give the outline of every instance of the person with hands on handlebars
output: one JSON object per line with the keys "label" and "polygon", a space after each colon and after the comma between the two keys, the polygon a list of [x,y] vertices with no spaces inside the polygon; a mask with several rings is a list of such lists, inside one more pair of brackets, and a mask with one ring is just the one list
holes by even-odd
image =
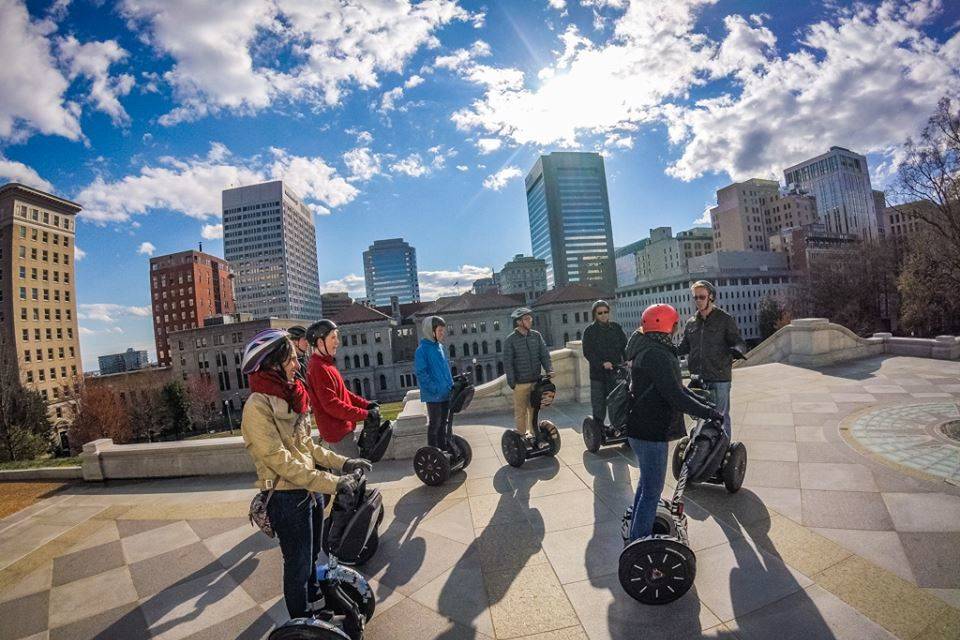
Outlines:
{"label": "person with hands on handlebars", "polygon": [[[322,495],[356,490],[357,480],[351,472],[357,469],[371,469],[368,461],[341,456],[315,443],[310,435],[308,392],[296,375],[299,367],[296,349],[285,330],[267,329],[257,334],[245,348],[241,371],[248,376],[251,393],[243,408],[241,430],[244,444],[253,459],[258,479],[256,485],[262,491],[268,492],[266,500],[267,515],[280,544],[283,561],[283,586],[285,602],[289,615],[293,618],[308,616],[308,603],[319,599],[318,587],[314,583],[315,567],[321,548],[323,512]],[[344,472],[341,477],[317,467]]]}
{"label": "person with hands on handlebars", "polygon": [[641,329],[633,334],[626,349],[625,358],[631,361],[631,405],[627,420],[628,443],[637,457],[640,477],[635,497],[630,535],[631,541],[651,535],[658,505],[665,481],[668,457],[668,442],[686,436],[683,414],[711,420],[723,420],[723,414],[705,403],[683,386],[677,351],[673,344],[673,338],[679,327],[679,314],[671,305],[656,304],[648,307],[642,315]]}
{"label": "person with hands on handlebars", "polygon": [[533,436],[529,433],[533,426],[533,410],[530,399],[532,388],[541,376],[541,369],[552,378],[554,374],[550,353],[541,334],[532,329],[533,321],[532,309],[521,307],[512,312],[511,317],[515,329],[505,340],[503,352],[504,367],[507,385],[513,390],[515,428],[522,435]]}
{"label": "person with hands on handlebars", "polygon": [[415,353],[415,373],[420,386],[421,400],[427,405],[428,421],[428,445],[444,451],[450,451],[447,439],[447,427],[450,404],[450,394],[453,387],[453,379],[445,350],[442,343],[446,333],[446,324],[442,317],[436,316],[429,316],[422,321],[422,330],[423,336]]}
{"label": "person with hands on handlebars", "polygon": [[627,339],[622,327],[610,319],[610,306],[605,300],[597,300],[592,307],[593,322],[584,329],[582,341],[583,355],[589,363],[591,403],[593,420],[602,427],[606,421],[607,407],[607,397],[617,384],[616,375],[616,368],[622,361]]}

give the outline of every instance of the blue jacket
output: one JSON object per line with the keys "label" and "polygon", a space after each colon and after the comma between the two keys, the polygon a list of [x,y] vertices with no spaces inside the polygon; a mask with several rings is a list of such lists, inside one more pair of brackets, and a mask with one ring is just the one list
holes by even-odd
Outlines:
{"label": "blue jacket", "polygon": [[446,353],[442,344],[435,341],[423,338],[415,353],[414,364],[423,402],[444,402],[448,400],[453,385],[453,381]]}

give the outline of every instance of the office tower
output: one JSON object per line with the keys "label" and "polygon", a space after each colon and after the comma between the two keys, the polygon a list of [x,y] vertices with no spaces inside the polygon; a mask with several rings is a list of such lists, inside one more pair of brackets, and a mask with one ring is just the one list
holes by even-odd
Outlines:
{"label": "office tower", "polygon": [[835,145],[826,153],[785,169],[785,180],[789,188],[793,185],[815,197],[820,220],[827,225],[827,230],[835,233],[854,234],[865,240],[877,240],[879,233],[875,200],[871,186],[866,157]]}
{"label": "office tower", "polygon": [[494,279],[497,285],[499,293],[506,295],[514,295],[521,294],[526,303],[531,303],[547,290],[547,269],[545,260],[538,258],[516,254],[512,260],[508,261],[500,271],[494,274]]}
{"label": "office tower", "polygon": [[68,415],[66,404],[82,371],[76,310],[75,272],[74,268],[76,216],[82,208],[79,204],[18,183],[9,183],[0,188],[0,339],[1,361],[7,360],[14,365],[23,384],[40,392],[46,401],[52,418],[61,419]]}
{"label": "office tower", "polygon": [[548,286],[552,288],[575,284],[589,284],[611,293],[617,284],[608,197],[603,157],[597,153],[555,152],[540,157],[526,177],[526,190],[532,250],[533,256],[545,260]]}
{"label": "office tower", "polygon": [[101,375],[105,375],[138,370],[150,365],[147,351],[128,348],[125,352],[119,353],[102,355],[98,357],[99,371]]}
{"label": "office tower", "polygon": [[150,277],[153,320],[158,365],[169,366],[171,362],[169,336],[171,332],[203,326],[203,319],[212,316],[235,313],[235,305],[233,275],[226,260],[199,251],[190,250],[150,258]]}
{"label": "office tower", "polygon": [[366,297],[369,304],[376,306],[389,305],[391,296],[396,296],[400,303],[420,302],[420,295],[417,271],[416,250],[401,238],[376,240],[363,254],[364,271],[366,288]]}
{"label": "office tower", "polygon": [[716,250],[721,251],[763,251],[768,249],[767,237],[768,233],[765,227],[764,210],[767,204],[778,194],[780,184],[776,181],[753,178],[739,183],[734,183],[717,191],[717,206],[710,210],[711,222]]}
{"label": "office tower", "polygon": [[348,292],[330,292],[321,294],[322,318],[332,319],[342,310],[352,305],[353,301]]}
{"label": "office tower", "polygon": [[315,227],[311,211],[291,188],[281,180],[228,189],[222,192],[224,239],[224,255],[236,275],[235,290],[237,311],[249,313],[256,318],[272,317],[317,320],[321,314]]}

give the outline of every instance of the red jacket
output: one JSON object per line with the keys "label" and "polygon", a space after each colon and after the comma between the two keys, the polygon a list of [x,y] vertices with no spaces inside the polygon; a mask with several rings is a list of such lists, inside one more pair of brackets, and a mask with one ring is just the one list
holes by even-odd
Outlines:
{"label": "red jacket", "polygon": [[308,366],[307,387],[313,413],[321,438],[328,443],[337,443],[354,430],[355,423],[366,419],[368,402],[348,389],[332,357],[317,354],[313,354],[310,358]]}

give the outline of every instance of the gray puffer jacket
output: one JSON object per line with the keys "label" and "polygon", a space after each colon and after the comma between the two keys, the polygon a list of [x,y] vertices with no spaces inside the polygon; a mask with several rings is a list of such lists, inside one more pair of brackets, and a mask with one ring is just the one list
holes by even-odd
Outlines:
{"label": "gray puffer jacket", "polygon": [[552,372],[552,364],[549,351],[541,334],[534,330],[530,330],[525,336],[516,330],[506,338],[504,345],[504,366],[508,386],[513,389],[516,384],[520,384],[536,382],[541,374],[541,369],[547,373]]}

